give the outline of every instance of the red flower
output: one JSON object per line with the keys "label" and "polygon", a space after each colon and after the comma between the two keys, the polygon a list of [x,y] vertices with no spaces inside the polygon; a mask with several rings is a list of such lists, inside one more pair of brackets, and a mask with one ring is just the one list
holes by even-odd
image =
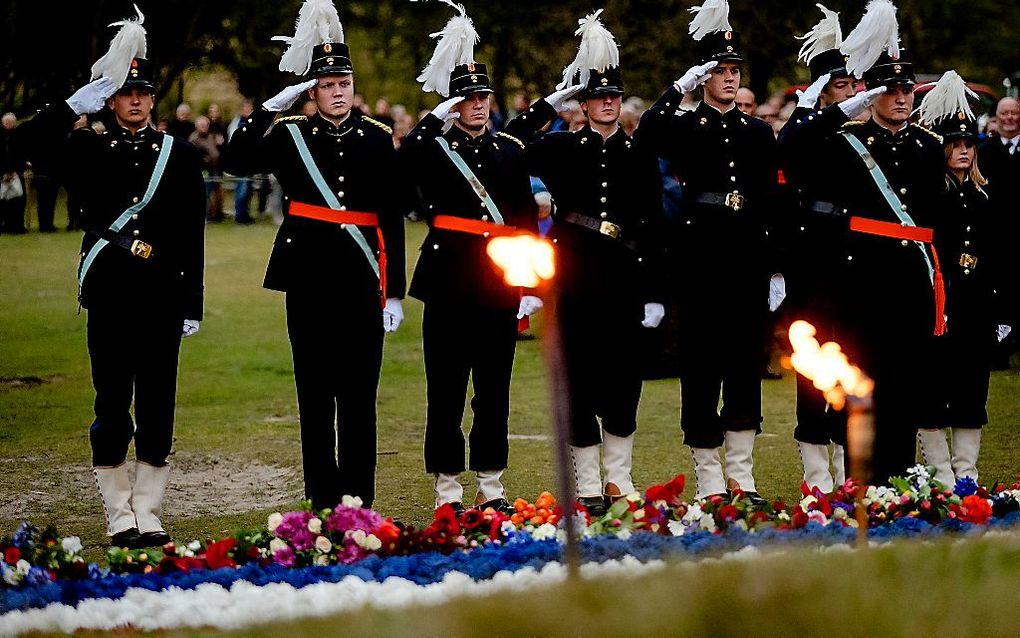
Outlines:
{"label": "red flower", "polygon": [[230,557],[229,552],[235,546],[236,542],[234,538],[227,538],[211,544],[206,547],[205,558],[207,564],[210,569],[216,569],[226,567],[237,567],[235,561]]}
{"label": "red flower", "polygon": [[755,511],[751,516],[749,520],[751,526],[764,522],[768,521],[768,516],[765,512],[761,511]]}
{"label": "red flower", "polygon": [[399,527],[393,522],[392,518],[388,518],[372,533],[385,545],[394,542],[400,537],[401,532]]}
{"label": "red flower", "polygon": [[498,540],[501,536],[501,528],[503,523],[511,519],[499,511],[495,511],[490,515],[489,524],[490,526],[488,535],[491,540]]}
{"label": "red flower", "polygon": [[22,553],[18,548],[14,547],[7,547],[4,552],[4,558],[5,562],[12,566],[16,564],[22,557]]}
{"label": "red flower", "polygon": [[665,484],[652,486],[646,492],[646,499],[649,501],[655,501],[662,500],[671,503],[682,494],[685,484],[685,477],[681,473]]}
{"label": "red flower", "polygon": [[458,521],[456,513],[451,504],[446,503],[436,510],[433,522],[429,527],[435,529],[435,531],[443,531],[452,536],[457,536],[460,532],[460,525]]}
{"label": "red flower", "polygon": [[717,515],[717,521],[734,522],[739,516],[739,512],[736,507],[731,504],[726,504],[719,509]]}
{"label": "red flower", "polygon": [[206,566],[205,561],[199,558],[191,557],[164,556],[158,565],[156,571],[161,574],[166,574],[178,571],[186,573],[192,570],[203,570]]}
{"label": "red flower", "polygon": [[975,494],[964,497],[961,506],[963,513],[960,519],[968,522],[985,525],[992,514],[992,509],[987,500]]}
{"label": "red flower", "polygon": [[720,505],[724,501],[724,497],[718,494],[714,494],[707,498],[708,502],[712,505]]}
{"label": "red flower", "polygon": [[259,558],[261,555],[260,549],[257,546],[253,545],[248,548],[246,554],[247,558],[253,560]]}
{"label": "red flower", "polygon": [[485,515],[477,509],[469,509],[462,514],[459,520],[459,523],[465,532],[469,533],[474,531],[485,522]]}
{"label": "red flower", "polygon": [[807,525],[808,519],[807,515],[799,505],[797,505],[791,514],[791,523],[793,528],[801,528]]}

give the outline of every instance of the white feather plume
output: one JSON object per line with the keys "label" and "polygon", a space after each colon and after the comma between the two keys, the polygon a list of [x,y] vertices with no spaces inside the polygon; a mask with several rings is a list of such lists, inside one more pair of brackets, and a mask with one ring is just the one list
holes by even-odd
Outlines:
{"label": "white feather plume", "polygon": [[822,12],[824,16],[808,33],[797,38],[805,41],[798,54],[798,60],[809,64],[814,57],[823,52],[840,48],[842,44],[842,35],[838,12],[831,11],[820,3],[816,5]]}
{"label": "white feather plume", "polygon": [[695,15],[689,26],[689,32],[695,41],[699,41],[707,34],[722,31],[732,31],[732,27],[729,22],[729,9],[728,0],[705,0],[702,5],[692,7],[689,11]]}
{"label": "white feather plume", "polygon": [[458,14],[449,20],[442,31],[430,34],[430,38],[439,38],[436,48],[429,62],[416,80],[423,83],[423,91],[428,92],[434,91],[444,97],[449,97],[450,76],[456,65],[474,63],[474,48],[480,39],[471,19],[467,15],[463,5],[456,4],[451,0],[439,0],[457,10]]}
{"label": "white feather plume", "polygon": [[109,49],[106,54],[96,61],[91,70],[91,79],[97,79],[101,77],[107,77],[116,82],[118,87],[123,86],[126,80],[134,58],[145,58],[147,53],[146,32],[143,26],[144,16],[135,4],[136,17],[116,22],[109,25],[121,27],[112,40]]}
{"label": "white feather plume", "polygon": [[[573,62],[564,69],[562,81],[557,85],[556,89],[563,89],[576,83],[586,86],[590,78],[590,72],[593,68],[603,73],[606,68],[619,66],[620,59],[618,45],[613,35],[605,28],[600,19],[603,9],[599,9],[595,12],[586,16],[578,21],[579,27],[574,34],[582,37],[577,54]],[[579,74],[579,82],[573,79]]]}
{"label": "white feather plume", "polygon": [[898,58],[900,52],[898,26],[895,7],[890,0],[870,0],[862,20],[843,42],[841,51],[848,56],[847,69],[850,73],[859,78],[875,64],[883,51],[887,50],[891,57]]}
{"label": "white feather plume", "polygon": [[978,101],[979,96],[966,86],[965,80],[953,69],[945,72],[935,85],[924,97],[917,111],[920,121],[928,127],[948,117],[955,117],[957,113],[963,112],[970,121],[976,119],[968,101],[968,95]]}
{"label": "white feather plume", "polygon": [[299,75],[305,75],[310,68],[314,46],[325,43],[344,43],[344,31],[337,12],[332,0],[305,0],[299,12],[294,36],[276,36],[271,39],[288,43],[288,47],[281,59],[279,66],[280,71],[289,71]]}

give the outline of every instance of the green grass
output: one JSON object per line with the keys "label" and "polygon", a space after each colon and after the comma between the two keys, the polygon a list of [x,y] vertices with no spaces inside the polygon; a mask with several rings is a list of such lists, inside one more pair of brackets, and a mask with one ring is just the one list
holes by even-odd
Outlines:
{"label": "green grass", "polygon": [[[832,635],[837,636],[1015,636],[1020,617],[1020,536],[929,543],[903,543],[851,553],[840,551],[815,552],[792,549],[754,559],[671,563],[667,568],[636,578],[619,578],[550,585],[502,595],[455,601],[434,607],[413,607],[396,611],[366,610],[356,613],[248,628],[233,635],[256,636],[327,635],[503,636],[530,635],[569,636],[760,636]],[[183,632],[178,635],[197,635],[203,632]]]}
{"label": "green grass", "polygon": [[[163,519],[176,539],[216,537],[240,525],[261,524],[269,511],[295,504],[301,493],[299,435],[289,347],[285,326],[282,296],[260,287],[275,228],[269,222],[241,228],[229,223],[209,227],[207,241],[206,316],[199,334],[185,341],[182,349],[172,478]],[[91,476],[87,429],[91,419],[92,394],[85,340],[85,315],[76,315],[74,274],[77,261],[79,235],[61,232],[52,235],[0,236],[0,376],[7,380],[0,384],[0,533],[9,533],[20,519],[56,524],[63,533],[81,535],[94,559],[105,545],[104,519]],[[420,337],[421,303],[409,299],[405,304],[407,319],[398,333],[388,336],[379,395],[378,511],[420,525],[431,517],[432,486],[423,469],[424,384]],[[512,388],[510,469],[505,476],[510,496],[532,497],[555,485],[549,430],[548,394],[539,341],[520,342]],[[691,459],[678,431],[679,391],[675,380],[645,383],[635,450],[635,478],[641,486],[663,481],[680,472],[692,475]],[[795,497],[801,479],[800,461],[792,438],[794,385],[790,377],[764,383],[765,425],[755,450],[759,490],[768,496]],[[1020,378],[1015,370],[993,374],[990,418],[980,464],[984,479],[1012,479],[1018,468]],[[412,267],[424,227],[408,224],[408,265]],[[39,376],[41,385],[16,385],[8,379]],[[475,496],[469,475],[466,499]]]}

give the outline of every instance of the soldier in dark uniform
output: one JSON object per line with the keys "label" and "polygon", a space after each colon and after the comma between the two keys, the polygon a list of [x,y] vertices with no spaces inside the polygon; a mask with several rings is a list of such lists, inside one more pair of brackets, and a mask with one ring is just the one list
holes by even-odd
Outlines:
{"label": "soldier in dark uniform", "polygon": [[[528,141],[528,170],[547,185],[555,205],[555,222],[550,235],[557,246],[558,310],[562,328],[571,412],[571,448],[578,499],[594,515],[604,514],[607,500],[636,491],[631,475],[633,443],[641,388],[640,352],[641,326],[655,328],[664,316],[661,247],[658,241],[662,213],[661,180],[656,157],[642,152],[618,124],[623,86],[616,42],[598,18],[600,11],[581,20],[582,43],[577,60],[568,68],[558,91],[535,104],[508,124],[506,131]],[[577,131],[537,134],[544,125],[554,119],[566,100],[578,92],[589,123]],[[600,476],[600,447],[604,457],[605,483]],[[589,50],[614,54],[606,57],[589,57]]]}
{"label": "soldier in dark uniform", "polygon": [[[684,200],[678,229],[668,246],[680,306],[681,394],[681,428],[694,456],[698,498],[738,488],[757,499],[752,469],[753,443],[762,423],[760,378],[768,319],[771,268],[766,231],[777,179],[777,152],[774,134],[768,124],[740,113],[733,102],[740,82],[742,58],[738,35],[730,29],[726,18],[706,25],[699,14],[692,25],[702,64],[689,70],[643,115],[635,140],[670,163],[680,182]],[[705,84],[704,101],[694,110],[681,110],[680,101],[700,84]],[[719,447],[726,446],[726,483],[719,457]]]}
{"label": "soldier in dark uniform", "polygon": [[[276,237],[263,286],[286,293],[287,326],[292,348],[299,411],[305,492],[315,508],[334,507],[345,494],[360,497],[369,508],[375,495],[376,441],[376,403],[385,332],[395,331],[403,319],[400,300],[405,289],[404,258],[403,199],[390,129],[352,109],[354,89],[350,52],[340,33],[303,51],[298,46],[315,38],[315,25],[299,21],[294,42],[283,58],[280,68],[313,78],[271,97],[242,124],[230,141],[224,157],[225,169],[235,175],[274,173],[290,205]],[[313,116],[284,117],[273,123],[276,112],[287,109],[306,91],[318,109]]]}
{"label": "soldier in dark uniform", "polygon": [[[929,360],[932,333],[941,332],[943,316],[937,305],[941,281],[936,256],[930,252],[931,228],[943,187],[941,144],[932,133],[908,122],[913,104],[914,69],[899,47],[868,59],[866,52],[880,47],[856,30],[842,43],[849,70],[863,76],[867,91],[795,121],[784,133],[785,158],[808,158],[818,166],[811,176],[811,187],[804,195],[803,209],[840,220],[846,230],[828,237],[827,253],[837,258],[841,266],[825,267],[841,330],[841,343],[850,360],[875,380],[875,428],[872,476],[854,478],[884,482],[892,475],[901,475],[914,463],[916,430],[930,410],[926,403],[932,391]],[[869,11],[888,11],[892,4],[876,0],[869,5]],[[852,120],[870,107],[871,119],[865,123]],[[873,172],[861,153],[869,154],[877,167]],[[893,8],[886,19],[896,20]],[[891,189],[878,186],[887,180]]]}
{"label": "soldier in dark uniform", "polygon": [[[161,545],[170,541],[158,517],[170,472],[168,461],[172,444],[178,360],[181,338],[197,332],[203,311],[204,215],[205,196],[199,156],[194,147],[153,130],[149,118],[155,99],[149,62],[138,55],[146,48],[141,16],[122,23],[109,53],[93,67],[93,75],[101,78],[77,91],[71,98],[40,113],[31,123],[34,152],[63,151],[71,168],[67,189],[83,205],[85,230],[79,276],[81,306],[88,310],[87,338],[95,393],[95,420],[90,429],[93,469],[108,519],[108,530],[112,545],[134,547]],[[111,112],[107,134],[99,135],[89,130],[67,138],[80,115],[99,111],[105,104]],[[126,456],[133,438],[136,452],[135,480],[132,486]]]}
{"label": "soldier in dark uniform", "polygon": [[427,413],[424,451],[426,472],[436,475],[436,507],[448,502],[462,509],[463,491],[458,475],[465,470],[465,442],[461,428],[469,375],[475,391],[470,403],[474,416],[469,439],[470,457],[467,466],[476,473],[478,488],[475,505],[510,510],[501,477],[508,463],[509,390],[516,342],[518,315],[532,314],[541,304],[540,300],[506,284],[500,271],[486,255],[487,238],[523,229],[537,231],[537,213],[521,141],[504,133],[491,133],[487,128],[491,90],[486,65],[475,62],[457,65],[456,60],[473,58],[472,46],[478,37],[468,17],[462,13],[448,23],[433,59],[420,77],[426,90],[435,90],[447,99],[421,121],[406,137],[398,151],[421,194],[421,217],[430,225],[409,288],[410,295],[424,302],[423,339],[427,395]]}
{"label": "soldier in dark uniform", "polygon": [[[947,333],[936,338],[937,388],[932,394],[940,401],[932,424],[940,429],[921,429],[918,434],[925,464],[937,468],[936,479],[950,487],[962,476],[978,480],[976,464],[980,448],[981,428],[988,420],[986,409],[991,365],[995,346],[1011,332],[1006,304],[1009,283],[1004,275],[1002,243],[984,187],[987,183],[977,166],[976,123],[971,109],[960,110],[959,104],[966,104],[968,90],[964,81],[955,71],[948,71],[925,97],[920,108],[920,121],[942,137],[946,158],[945,191],[935,229],[935,245],[943,265],[946,294]],[[945,428],[951,428],[952,455],[948,447]]]}
{"label": "soldier in dark uniform", "polygon": [[[812,190],[828,181],[821,173],[826,167],[815,154],[815,149],[797,147],[803,140],[791,131],[797,128],[802,120],[819,116],[824,108],[844,101],[856,95],[854,79],[846,69],[845,55],[839,50],[842,39],[838,14],[820,6],[826,16],[807,34],[798,58],[808,63],[812,83],[804,92],[798,92],[798,105],[778,136],[783,170],[788,186],[794,191],[798,207],[789,220],[791,243],[790,256],[784,268],[784,284],[788,282],[787,312],[794,318],[807,320],[816,328],[820,341],[838,341],[833,275],[843,265],[831,248],[845,233],[845,221],[833,216],[819,214],[810,209],[810,204],[820,199]],[[803,482],[826,493],[845,482],[844,447],[846,440],[846,413],[832,409],[826,402],[822,393],[803,375],[797,374],[796,414],[797,424],[794,432],[804,467]],[[833,443],[832,462],[835,477],[829,470],[830,462],[828,444]]]}

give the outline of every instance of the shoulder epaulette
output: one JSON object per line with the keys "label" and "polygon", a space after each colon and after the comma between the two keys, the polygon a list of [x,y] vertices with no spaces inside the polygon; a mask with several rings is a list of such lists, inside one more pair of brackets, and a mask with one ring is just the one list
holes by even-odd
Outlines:
{"label": "shoulder epaulette", "polygon": [[302,122],[307,121],[307,117],[303,115],[296,115],[292,116],[286,116],[278,118],[274,120],[273,125],[290,122]]}
{"label": "shoulder epaulette", "polygon": [[911,126],[924,132],[930,135],[934,138],[941,144],[943,143],[943,137],[940,135],[929,129],[919,125],[916,123],[911,123]]}
{"label": "shoulder epaulette", "polygon": [[860,125],[864,124],[864,122],[857,120],[855,120],[851,119],[843,124],[842,127],[847,127],[856,125]]}
{"label": "shoulder epaulette", "polygon": [[391,127],[385,124],[370,117],[366,116],[362,116],[361,119],[376,126],[384,131],[388,134],[392,135],[393,131]]}
{"label": "shoulder epaulette", "polygon": [[513,136],[503,132],[497,132],[496,135],[510,140],[512,141],[522,148],[525,148],[525,144],[519,139]]}

